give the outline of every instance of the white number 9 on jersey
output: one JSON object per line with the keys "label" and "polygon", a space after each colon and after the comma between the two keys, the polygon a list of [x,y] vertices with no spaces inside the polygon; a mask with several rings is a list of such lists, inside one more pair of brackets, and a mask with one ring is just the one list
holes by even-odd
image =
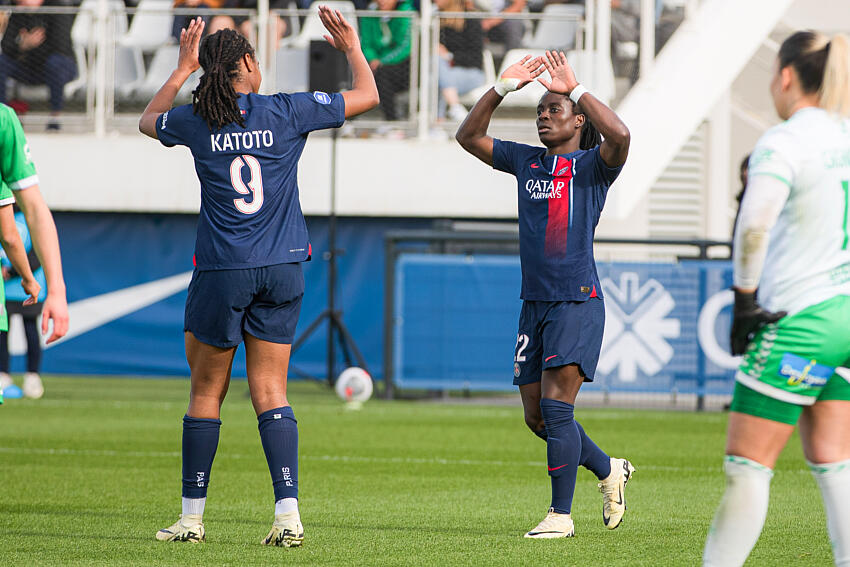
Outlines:
{"label": "white number 9 on jersey", "polygon": [[[253,198],[249,203],[243,198],[233,199],[235,207],[241,212],[245,214],[254,214],[263,206],[263,184],[260,164],[257,159],[249,155],[244,155],[235,157],[230,166],[230,172],[231,182],[234,190],[241,194],[246,195],[253,193]],[[242,167],[247,164],[251,175],[247,187],[242,177]]]}

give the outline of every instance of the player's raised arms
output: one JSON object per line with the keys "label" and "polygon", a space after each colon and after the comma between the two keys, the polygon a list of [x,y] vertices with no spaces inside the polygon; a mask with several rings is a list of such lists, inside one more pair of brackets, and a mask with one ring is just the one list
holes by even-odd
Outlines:
{"label": "player's raised arms", "polygon": [[345,117],[349,118],[363,113],[379,105],[379,97],[373,73],[370,68],[360,46],[360,39],[355,29],[347,22],[339,11],[335,11],[320,5],[319,10],[320,19],[330,34],[323,36],[331,45],[346,55],[352,72],[353,80],[353,89],[341,93],[345,101]]}
{"label": "player's raised arms", "polygon": [[533,58],[527,56],[510,66],[501,76],[497,86],[487,91],[472,108],[466,118],[461,124],[456,134],[456,140],[464,149],[488,165],[493,166],[493,138],[486,133],[493,113],[502,100],[507,91],[497,92],[498,88],[512,86],[509,90],[518,90],[536,79],[545,69],[540,58]]}
{"label": "player's raised arms", "polygon": [[[345,102],[345,118],[351,118],[372,109],[379,104],[379,97],[373,74],[360,48],[360,42],[356,32],[339,11],[334,11],[324,6],[319,6],[319,16],[330,35],[323,36],[331,45],[346,55],[353,74],[353,89],[341,93]],[[201,18],[195,18],[187,28],[181,31],[180,48],[177,67],[153,98],[144,111],[139,123],[140,132],[157,139],[156,128],[156,121],[159,115],[170,109],[179,90],[192,73],[200,68],[198,56],[200,43],[205,25]],[[244,55],[245,73],[257,76],[240,77],[236,80],[247,82],[257,81],[252,90],[258,89],[260,78],[259,66],[254,56]]]}
{"label": "player's raised arms", "polygon": [[156,127],[156,120],[159,115],[170,110],[175,99],[181,87],[193,72],[200,68],[198,56],[200,43],[205,25],[204,21],[199,17],[190,22],[189,26],[181,31],[178,63],[176,68],[152,99],[145,109],[140,119],[139,130],[146,135],[157,140]]}
{"label": "player's raised arms", "polygon": [[[622,166],[626,162],[630,143],[630,131],[615,112],[588,91],[581,96],[581,108],[589,120],[603,137],[599,150],[601,159],[610,167]],[[541,78],[536,79],[549,91],[569,96],[579,84],[571,67],[564,53],[547,51],[545,57],[540,58],[545,69],[550,74],[551,82]]]}

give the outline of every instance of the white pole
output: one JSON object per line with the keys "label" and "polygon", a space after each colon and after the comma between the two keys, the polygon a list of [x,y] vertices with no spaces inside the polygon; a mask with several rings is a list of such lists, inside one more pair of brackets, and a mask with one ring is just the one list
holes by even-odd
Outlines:
{"label": "white pole", "polygon": [[[257,26],[258,32],[256,49],[259,57],[262,76],[269,76],[270,80],[264,82],[263,89],[263,93],[268,93],[270,88],[275,84],[275,78],[268,75],[271,67],[270,54],[270,36],[269,27],[270,23],[269,12],[269,0],[258,0],[257,5]],[[276,40],[276,29],[274,36]]]}
{"label": "white pole", "polygon": [[591,52],[595,49],[595,0],[585,0],[585,5],[584,28],[585,33],[584,50]]}
{"label": "white pole", "polygon": [[99,137],[105,136],[106,130],[107,104],[106,88],[107,78],[107,51],[108,47],[106,23],[108,7],[107,0],[98,0],[95,18],[95,26],[97,41],[95,55],[95,108],[94,119],[95,135]]}
{"label": "white pole", "polygon": [[639,68],[640,76],[645,76],[649,71],[654,63],[655,53],[655,0],[641,0],[640,11],[640,29]]}
{"label": "white pole", "polygon": [[420,50],[419,67],[420,67],[419,96],[418,131],[418,138],[425,141],[428,137],[430,124],[430,110],[429,97],[431,90],[431,31],[433,8],[431,0],[421,0],[420,36],[419,40]]}
{"label": "white pole", "polygon": [[597,44],[594,71],[591,85],[595,85],[602,81],[606,74],[606,69],[610,65],[611,55],[611,13],[610,0],[597,0],[596,7],[596,42]]}

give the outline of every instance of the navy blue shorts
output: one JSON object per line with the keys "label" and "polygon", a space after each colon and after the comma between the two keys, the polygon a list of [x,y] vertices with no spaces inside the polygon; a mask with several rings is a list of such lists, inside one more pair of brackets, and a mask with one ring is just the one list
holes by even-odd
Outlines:
{"label": "navy blue shorts", "polygon": [[543,370],[577,363],[586,381],[593,381],[602,345],[605,317],[604,302],[600,299],[589,299],[581,302],[569,301],[524,301],[521,310],[514,361],[514,385],[524,385],[541,381]]}
{"label": "navy blue shorts", "polygon": [[230,348],[242,342],[244,332],[259,339],[280,344],[291,344],[295,333],[305,286],[301,263],[271,265],[258,268],[223,270],[195,271],[189,284],[184,321],[184,331],[190,332],[201,342],[222,348]]}

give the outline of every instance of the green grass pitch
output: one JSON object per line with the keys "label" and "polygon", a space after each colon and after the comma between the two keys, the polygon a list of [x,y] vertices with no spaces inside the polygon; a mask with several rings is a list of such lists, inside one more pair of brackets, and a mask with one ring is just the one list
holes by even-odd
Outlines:
{"label": "green grass pitch", "polygon": [[[725,415],[610,409],[577,411],[586,430],[606,452],[631,459],[638,470],[626,490],[629,508],[622,527],[611,532],[603,528],[595,476],[581,469],[573,509],[577,538],[560,540],[523,540],[522,535],[542,518],[550,501],[544,444],[525,428],[519,406],[370,401],[360,412],[346,411],[329,390],[315,383],[294,383],[289,395],[299,422],[301,511],[307,537],[301,549],[267,548],[259,544],[274,519],[271,486],[245,381],[234,382],[223,409],[221,437],[205,513],[207,544],[157,543],[153,533],[175,521],[179,511],[181,422],[188,394],[188,381],[53,377],[45,379],[46,395],[43,400],[9,400],[0,409],[0,565],[207,565],[447,565],[672,566],[698,565],[706,532],[725,483],[720,467],[725,435]],[[747,565],[832,565],[820,496],[794,437],[777,465],[768,522]]]}

